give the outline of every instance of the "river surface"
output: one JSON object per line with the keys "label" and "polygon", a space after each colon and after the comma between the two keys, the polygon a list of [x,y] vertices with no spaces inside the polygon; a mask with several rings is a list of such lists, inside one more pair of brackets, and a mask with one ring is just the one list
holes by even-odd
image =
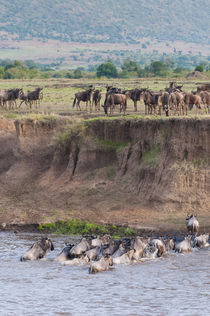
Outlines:
{"label": "river surface", "polygon": [[164,258],[156,259],[137,264],[126,266],[115,266],[111,271],[95,274],[88,274],[88,266],[63,266],[59,263],[53,261],[56,255],[63,249],[65,242],[73,242],[72,238],[64,236],[50,236],[54,243],[55,250],[47,254],[46,258],[39,261],[20,262],[20,256],[36,241],[41,237],[37,234],[16,234],[8,232],[0,232],[0,239],[0,315],[86,315],[97,316],[101,315],[160,316],[170,315],[185,316],[210,316],[210,249],[199,250],[186,254],[171,254]]}

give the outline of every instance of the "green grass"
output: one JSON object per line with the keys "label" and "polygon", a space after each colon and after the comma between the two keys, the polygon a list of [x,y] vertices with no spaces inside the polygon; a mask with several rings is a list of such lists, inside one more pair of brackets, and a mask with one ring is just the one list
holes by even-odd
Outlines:
{"label": "green grass", "polygon": [[[59,146],[59,144],[63,145],[69,141],[74,141],[77,143],[79,143],[84,135],[85,134],[86,126],[82,123],[76,123],[71,126],[65,129],[66,130],[57,135],[56,142]],[[69,123],[73,124],[70,122],[69,122]]]}
{"label": "green grass", "polygon": [[144,152],[140,160],[140,164],[141,164],[152,167],[157,167],[158,164],[161,151],[161,149],[159,145],[153,145],[150,150]]}
{"label": "green grass", "polygon": [[56,223],[51,223],[39,224],[39,228],[38,226],[39,231],[44,232],[49,232],[59,234],[76,235],[80,235],[93,234],[102,235],[108,233],[116,238],[118,237],[129,236],[133,236],[137,234],[137,231],[129,227],[125,227],[114,225],[101,225],[89,222],[90,221],[83,221],[74,219],[70,219],[66,222],[62,221],[60,221]]}
{"label": "green grass", "polygon": [[128,143],[123,143],[117,142],[107,139],[97,139],[97,142],[100,147],[104,149],[115,149],[120,151],[124,148],[130,144]]}

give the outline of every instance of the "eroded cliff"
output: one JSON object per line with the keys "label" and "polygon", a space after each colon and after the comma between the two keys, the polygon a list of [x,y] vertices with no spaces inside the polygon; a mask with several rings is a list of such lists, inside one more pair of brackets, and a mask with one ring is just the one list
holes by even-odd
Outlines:
{"label": "eroded cliff", "polygon": [[182,229],[185,217],[188,212],[195,212],[199,216],[204,228],[210,227],[210,222],[208,218],[210,201],[210,119],[183,118],[157,119],[138,119],[134,118],[116,119],[94,119],[75,124],[71,122],[67,126],[65,120],[50,120],[46,119],[42,121],[28,120],[15,121],[2,118],[0,122],[0,222],[11,223],[37,223],[62,219],[73,217],[100,222],[135,225],[139,227],[170,228]]}

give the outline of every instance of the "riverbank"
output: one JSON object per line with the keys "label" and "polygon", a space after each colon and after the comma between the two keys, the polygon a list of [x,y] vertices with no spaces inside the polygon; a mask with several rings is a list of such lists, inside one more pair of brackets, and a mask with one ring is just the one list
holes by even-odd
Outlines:
{"label": "riverbank", "polygon": [[8,227],[18,226],[23,227],[61,221],[67,222],[70,218],[102,225],[116,225],[144,231],[168,232],[173,231],[186,232],[185,221],[187,213],[197,212],[201,228],[206,232],[210,227],[209,213],[210,197],[210,117],[167,118],[132,116],[108,118],[99,117],[84,120],[74,117],[49,117],[45,116],[19,119],[0,118],[0,225],[4,224]]}

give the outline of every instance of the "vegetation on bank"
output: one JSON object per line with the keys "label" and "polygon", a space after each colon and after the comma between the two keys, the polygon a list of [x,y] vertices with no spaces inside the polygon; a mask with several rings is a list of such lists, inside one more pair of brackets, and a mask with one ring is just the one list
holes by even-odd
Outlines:
{"label": "vegetation on bank", "polygon": [[70,219],[67,221],[59,221],[55,223],[51,223],[39,224],[39,231],[46,233],[64,234],[71,235],[100,235],[109,234],[114,237],[116,238],[126,236],[133,236],[137,234],[137,230],[135,230],[129,227],[125,227],[116,225],[101,225],[93,223],[88,221],[83,221],[74,219]]}

